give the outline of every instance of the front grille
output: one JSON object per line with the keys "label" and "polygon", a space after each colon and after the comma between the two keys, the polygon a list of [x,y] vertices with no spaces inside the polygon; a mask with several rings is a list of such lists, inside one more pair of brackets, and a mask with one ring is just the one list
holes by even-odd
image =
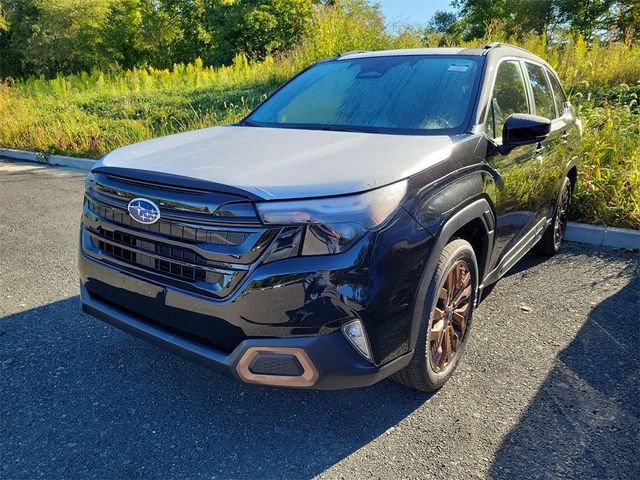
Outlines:
{"label": "front grille", "polygon": [[[118,203],[111,198],[103,197],[97,189],[86,194],[83,215],[84,234],[83,246],[85,253],[97,260],[111,264],[157,280],[163,278],[162,282],[184,289],[191,290],[221,298],[229,296],[277,235],[277,230],[257,226],[255,218],[246,228],[236,223],[230,225],[223,221],[216,223],[211,215],[202,220],[207,224],[193,224],[193,215],[185,213],[182,219],[180,212],[172,211],[167,214],[161,210],[161,219],[153,224],[143,224],[133,220],[127,211],[125,202]],[[181,204],[188,206],[188,199],[180,198]]]}
{"label": "front grille", "polygon": [[241,245],[247,238],[249,233],[240,231],[228,230],[208,230],[200,227],[181,225],[177,223],[162,220],[150,225],[139,223],[132,219],[126,210],[103,204],[88,198],[89,209],[98,216],[115,223],[147,232],[156,233],[169,237],[185,241],[224,245]]}

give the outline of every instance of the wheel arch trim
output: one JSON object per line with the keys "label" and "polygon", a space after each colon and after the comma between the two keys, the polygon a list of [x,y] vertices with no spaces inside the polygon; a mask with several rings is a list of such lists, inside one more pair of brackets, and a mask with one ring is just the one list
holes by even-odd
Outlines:
{"label": "wheel arch trim", "polygon": [[[480,220],[484,228],[487,238],[484,255],[485,263],[482,270],[485,274],[489,269],[489,263],[494,242],[495,220],[493,209],[487,199],[481,198],[461,208],[446,220],[435,237],[435,241],[425,268],[420,279],[414,304],[409,343],[411,351],[415,348],[423,312],[431,279],[435,272],[440,253],[456,232],[473,221]],[[483,278],[476,278],[475,303],[480,295],[479,287],[482,283]]]}

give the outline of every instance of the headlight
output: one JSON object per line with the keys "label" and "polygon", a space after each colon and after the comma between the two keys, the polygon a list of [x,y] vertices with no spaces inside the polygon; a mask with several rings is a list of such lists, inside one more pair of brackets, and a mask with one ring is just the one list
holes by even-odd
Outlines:
{"label": "headlight", "polygon": [[85,191],[88,191],[92,189],[94,184],[95,178],[93,174],[91,173],[89,173],[85,179]]}
{"label": "headlight", "polygon": [[302,255],[316,255],[338,253],[346,250],[367,232],[375,229],[394,213],[400,205],[406,193],[407,180],[360,194],[337,197],[329,197],[306,200],[259,202],[256,206],[263,222],[269,225],[306,225],[305,239],[302,250]]}

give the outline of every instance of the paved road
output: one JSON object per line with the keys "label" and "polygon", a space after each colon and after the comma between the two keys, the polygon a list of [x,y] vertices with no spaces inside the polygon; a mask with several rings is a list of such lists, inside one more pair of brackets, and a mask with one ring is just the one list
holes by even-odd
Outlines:
{"label": "paved road", "polygon": [[453,380],[436,395],[424,396],[387,381],[366,389],[336,392],[296,391],[243,386],[133,338],[81,313],[79,308],[76,263],[77,231],[84,178],[73,171],[0,162],[0,380],[1,391],[0,478],[47,478],[401,478],[638,478],[640,407],[639,277],[638,254],[568,244],[555,259],[527,256],[510,275],[500,281],[477,311],[474,330],[464,361]]}

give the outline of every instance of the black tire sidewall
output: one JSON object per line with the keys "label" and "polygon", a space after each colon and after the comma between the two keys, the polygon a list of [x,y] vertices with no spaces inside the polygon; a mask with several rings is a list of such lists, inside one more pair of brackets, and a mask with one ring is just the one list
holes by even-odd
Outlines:
{"label": "black tire sidewall", "polygon": [[555,227],[556,223],[559,219],[561,205],[560,203],[563,196],[565,189],[569,188],[569,203],[566,214],[568,216],[571,203],[572,191],[571,180],[566,176],[562,184],[556,203],[556,209],[555,214],[553,217],[553,223],[551,226],[553,246],[554,253],[558,253],[564,240],[564,236],[566,235],[566,224],[562,236],[559,243],[556,245],[555,238]]}

